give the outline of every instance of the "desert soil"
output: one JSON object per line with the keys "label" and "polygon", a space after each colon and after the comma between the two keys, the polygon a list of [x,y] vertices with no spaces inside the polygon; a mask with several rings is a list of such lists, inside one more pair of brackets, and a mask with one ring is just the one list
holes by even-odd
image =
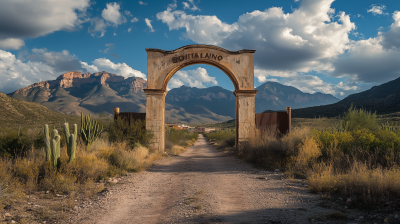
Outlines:
{"label": "desert soil", "polygon": [[[324,202],[322,197],[308,192],[306,182],[301,180],[291,181],[284,178],[283,172],[273,172],[255,168],[251,165],[236,158],[228,153],[218,151],[214,146],[209,144],[201,134],[199,138],[194,145],[178,156],[170,156],[161,160],[144,172],[130,174],[105,192],[98,199],[82,204],[75,208],[67,223],[143,223],[147,224],[158,223],[296,223],[341,223],[327,220],[326,215],[336,211]],[[348,215],[351,221],[363,214],[357,212],[349,212]]]}

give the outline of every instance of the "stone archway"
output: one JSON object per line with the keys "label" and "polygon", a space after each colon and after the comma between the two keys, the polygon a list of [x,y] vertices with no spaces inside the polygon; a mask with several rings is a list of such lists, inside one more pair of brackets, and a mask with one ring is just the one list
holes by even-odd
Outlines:
{"label": "stone archway", "polygon": [[235,88],[234,93],[236,97],[236,146],[254,136],[255,124],[255,96],[258,90],[254,90],[254,56],[255,50],[249,50],[231,51],[212,45],[188,45],[172,51],[166,51],[158,49],[152,49],[146,48],[147,54],[147,89],[143,89],[146,94],[146,129],[153,131],[154,135],[153,143],[153,147],[160,151],[164,151],[165,141],[164,143],[165,131],[165,98],[167,91],[167,85],[172,76],[181,69],[187,66],[195,64],[206,64],[214,66],[222,70],[231,80]]}

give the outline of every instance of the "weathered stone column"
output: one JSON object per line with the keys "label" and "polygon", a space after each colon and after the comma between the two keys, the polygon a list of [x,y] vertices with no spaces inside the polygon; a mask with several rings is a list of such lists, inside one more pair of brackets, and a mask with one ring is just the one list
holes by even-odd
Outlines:
{"label": "weathered stone column", "polygon": [[152,131],[154,135],[153,142],[151,147],[161,152],[164,152],[165,144],[164,137],[165,132],[164,121],[165,117],[164,113],[165,109],[165,98],[167,91],[158,89],[144,89],[146,96],[146,129]]}
{"label": "weathered stone column", "polygon": [[235,143],[236,141],[236,147],[239,147],[240,143],[244,142],[249,141],[250,138],[255,136],[255,127],[256,129],[255,120],[255,96],[258,90],[235,90],[234,93],[236,97],[236,138]]}

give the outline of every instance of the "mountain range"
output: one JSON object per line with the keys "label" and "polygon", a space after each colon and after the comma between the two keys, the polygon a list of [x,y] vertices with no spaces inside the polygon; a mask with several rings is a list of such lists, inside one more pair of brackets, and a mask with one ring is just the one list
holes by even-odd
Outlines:
{"label": "mountain range", "polygon": [[[91,74],[72,71],[61,75],[55,80],[43,81],[18,90],[7,95],[19,100],[38,103],[54,111],[66,114],[77,115],[81,112],[95,114],[101,113],[112,114],[113,107],[119,107],[121,112],[145,112],[146,97],[143,91],[146,87],[146,80],[134,77],[125,78],[105,71]],[[166,94],[165,113],[166,121],[172,122],[181,121],[191,123],[207,123],[224,121],[235,118],[236,99],[232,92],[217,86],[199,89],[201,88],[182,86],[171,90]],[[298,108],[336,103],[340,100],[331,95],[319,93],[312,94],[304,93],[293,87],[285,86],[275,82],[267,82],[256,88],[258,92],[255,99],[256,105],[256,114],[265,110],[284,110],[288,106]]]}
{"label": "mountain range", "polygon": [[368,90],[350,95],[343,99],[338,102],[328,105],[311,107],[292,110],[292,117],[312,118],[317,117],[333,117],[341,115],[349,109],[351,105],[356,108],[360,108],[365,109],[368,111],[375,112],[380,115],[385,114],[400,112],[400,77],[396,79],[380,85],[379,86],[375,86]]}

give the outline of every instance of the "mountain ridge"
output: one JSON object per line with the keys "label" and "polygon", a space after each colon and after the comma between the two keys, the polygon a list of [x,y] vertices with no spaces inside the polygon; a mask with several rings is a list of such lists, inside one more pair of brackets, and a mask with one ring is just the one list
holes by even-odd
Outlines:
{"label": "mountain ridge", "polygon": [[[114,107],[119,107],[121,111],[138,112],[145,112],[146,96],[142,89],[147,88],[147,81],[141,78],[133,77],[127,78],[103,71],[91,74],[72,71],[61,75],[54,80],[43,81],[20,89],[7,95],[17,99],[41,104],[55,111],[67,114],[79,115],[81,110],[86,114],[107,113],[111,115]],[[165,100],[165,118],[172,121],[176,120],[193,123],[216,122],[226,121],[235,118],[236,98],[232,91],[216,86],[201,88],[182,86],[171,90],[167,94]],[[284,109],[288,106],[295,108],[305,105],[318,105],[330,103],[338,99],[330,95],[322,94],[318,93],[314,94],[304,93],[293,87],[285,86],[278,83],[271,82],[267,82],[257,88],[259,91],[256,97],[256,113],[263,111],[263,108],[272,109]]]}
{"label": "mountain ridge", "polygon": [[323,117],[333,117],[341,115],[348,110],[351,105],[356,108],[362,108],[372,112],[376,112],[378,114],[386,114],[398,112],[400,111],[400,77],[393,80],[371,88],[368,90],[353,94],[350,95],[336,103],[328,105],[305,108],[292,110],[292,116],[295,117],[310,118],[322,116]]}

